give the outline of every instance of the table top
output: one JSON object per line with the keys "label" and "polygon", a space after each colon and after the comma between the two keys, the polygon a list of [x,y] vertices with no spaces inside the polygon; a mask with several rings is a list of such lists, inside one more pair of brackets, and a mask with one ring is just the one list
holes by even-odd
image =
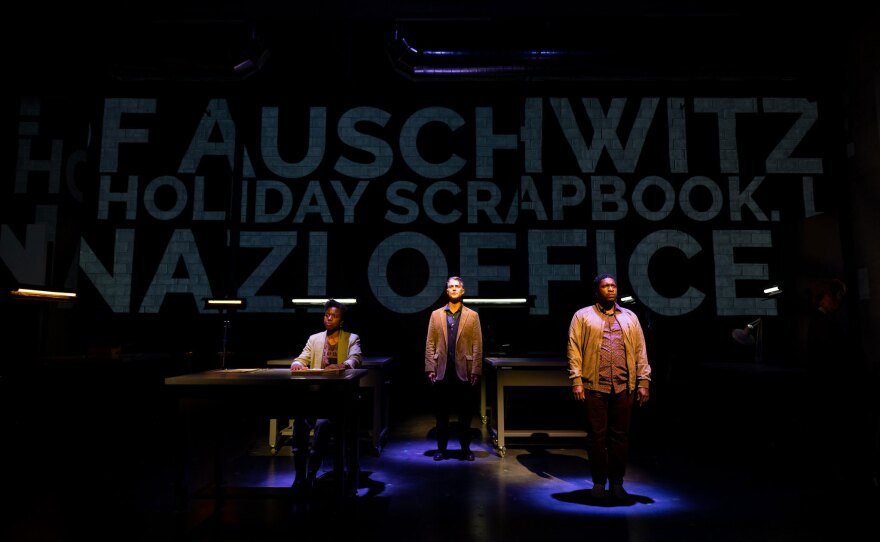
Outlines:
{"label": "table top", "polygon": [[[391,356],[364,356],[362,360],[362,367],[367,369],[372,368],[379,368],[383,367],[391,362],[392,358]],[[284,358],[282,359],[271,359],[266,361],[266,365],[272,367],[289,367],[294,358]]]}
{"label": "table top", "polygon": [[244,368],[240,369],[221,369],[166,378],[165,385],[172,386],[288,386],[311,382],[319,383],[358,381],[367,373],[367,369],[350,369],[329,373],[306,371],[291,372],[288,368]]}
{"label": "table top", "polygon": [[487,357],[485,362],[495,368],[503,368],[526,367],[530,368],[553,367],[565,367],[568,363],[566,359],[558,357],[557,358],[543,357]]}

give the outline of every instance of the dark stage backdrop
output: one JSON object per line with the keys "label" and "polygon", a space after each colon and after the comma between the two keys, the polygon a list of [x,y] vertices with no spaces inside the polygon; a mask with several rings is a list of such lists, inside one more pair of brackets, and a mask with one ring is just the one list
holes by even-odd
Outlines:
{"label": "dark stage backdrop", "polygon": [[[805,82],[700,82],[480,81],[417,83],[391,73],[357,86],[293,75],[289,79],[226,84],[118,83],[87,92],[55,86],[7,101],[0,249],[3,283],[75,287],[80,296],[72,306],[38,310],[4,301],[17,323],[6,332],[28,337],[39,321],[40,353],[58,355],[100,351],[155,352],[215,358],[222,339],[223,316],[202,306],[204,297],[247,297],[247,309],[232,316],[228,345],[241,365],[299,353],[308,335],[321,329],[321,311],[291,308],[286,301],[294,297],[357,297],[346,327],[360,334],[367,355],[393,355],[408,375],[419,376],[429,311],[441,305],[447,276],[462,275],[469,297],[530,297],[530,308],[480,308],[488,353],[564,355],[567,328],[574,310],[592,302],[591,281],[598,272],[616,273],[622,295],[634,295],[657,366],[707,360],[751,362],[755,350],[733,342],[730,331],[762,317],[766,358],[795,365],[803,277],[821,274],[803,258],[804,225],[834,210],[841,173],[840,115],[820,87]],[[787,294],[767,300],[761,290],[778,283]]]}

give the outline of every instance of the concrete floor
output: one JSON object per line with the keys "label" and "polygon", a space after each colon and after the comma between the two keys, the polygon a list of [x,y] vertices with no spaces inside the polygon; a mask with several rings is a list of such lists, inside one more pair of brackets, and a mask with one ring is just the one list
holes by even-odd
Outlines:
{"label": "concrete floor", "polygon": [[589,496],[589,460],[577,443],[564,447],[521,440],[521,446],[511,442],[503,458],[496,453],[486,428],[475,422],[476,460],[472,463],[455,458],[434,462],[433,419],[430,415],[413,415],[397,426],[380,456],[364,454],[357,497],[350,501],[321,500],[304,504],[288,497],[293,477],[292,459],[286,446],[273,458],[259,435],[248,450],[230,462],[226,484],[252,489],[226,501],[220,514],[214,499],[197,499],[187,518],[186,532],[191,540],[343,540],[356,528],[358,540],[443,541],[540,541],[548,536],[608,541],[759,540],[825,540],[860,527],[880,534],[868,518],[877,499],[847,498],[845,494],[828,495],[807,469],[777,470],[772,480],[724,453],[701,463],[684,453],[679,459],[658,454],[654,448],[634,449],[625,484],[634,498],[628,503],[597,502]]}
{"label": "concrete floor", "polygon": [[[365,438],[356,498],[336,498],[327,489],[332,472],[319,479],[319,498],[307,503],[292,497],[293,461],[288,445],[271,455],[267,435],[267,420],[242,417],[226,423],[223,500],[218,502],[211,491],[215,434],[196,426],[189,460],[189,506],[184,512],[174,509],[174,437],[170,430],[174,414],[154,385],[93,395],[62,381],[39,397],[5,387],[19,396],[14,405],[5,402],[2,484],[6,504],[2,510],[2,539],[12,541],[57,541],[111,538],[129,541],[271,541],[298,540],[540,542],[547,538],[639,542],[695,540],[728,541],[814,541],[880,538],[880,528],[874,519],[880,507],[876,488],[846,475],[845,465],[831,477],[819,474],[818,436],[798,409],[785,407],[786,395],[749,393],[745,402],[739,389],[714,388],[697,393],[690,383],[674,393],[657,393],[651,408],[638,413],[633,426],[631,460],[625,483],[634,500],[624,504],[599,503],[589,498],[589,460],[578,442],[509,440],[504,458],[495,452],[487,427],[474,419],[476,461],[434,460],[433,417],[424,410],[404,410],[398,397],[385,447],[377,456]],[[712,408],[717,401],[733,407]]]}

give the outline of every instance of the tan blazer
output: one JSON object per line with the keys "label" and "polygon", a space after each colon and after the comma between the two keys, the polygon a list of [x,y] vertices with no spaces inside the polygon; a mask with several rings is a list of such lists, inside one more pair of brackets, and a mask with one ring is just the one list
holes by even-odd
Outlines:
{"label": "tan blazer", "polygon": [[[483,358],[481,325],[478,313],[462,305],[456,342],[455,362],[456,374],[460,380],[467,381],[470,374],[481,375]],[[444,307],[432,311],[430,318],[425,350],[425,372],[435,372],[437,380],[444,380],[446,368],[447,348],[447,321]]]}

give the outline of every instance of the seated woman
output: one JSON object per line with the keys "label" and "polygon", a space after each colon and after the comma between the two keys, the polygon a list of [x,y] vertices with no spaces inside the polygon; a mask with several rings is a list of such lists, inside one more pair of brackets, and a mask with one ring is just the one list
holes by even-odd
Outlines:
{"label": "seated woman", "polygon": [[[310,336],[301,354],[292,361],[290,371],[314,369],[355,369],[363,363],[359,336],[341,329],[347,309],[346,305],[331,298],[324,305],[325,310],[323,320],[325,331],[314,334]],[[293,488],[300,490],[305,484],[310,490],[314,486],[331,431],[329,420],[303,417],[294,419],[293,436],[294,459],[296,474]],[[312,429],[314,433],[312,445],[309,450],[309,434]]]}

